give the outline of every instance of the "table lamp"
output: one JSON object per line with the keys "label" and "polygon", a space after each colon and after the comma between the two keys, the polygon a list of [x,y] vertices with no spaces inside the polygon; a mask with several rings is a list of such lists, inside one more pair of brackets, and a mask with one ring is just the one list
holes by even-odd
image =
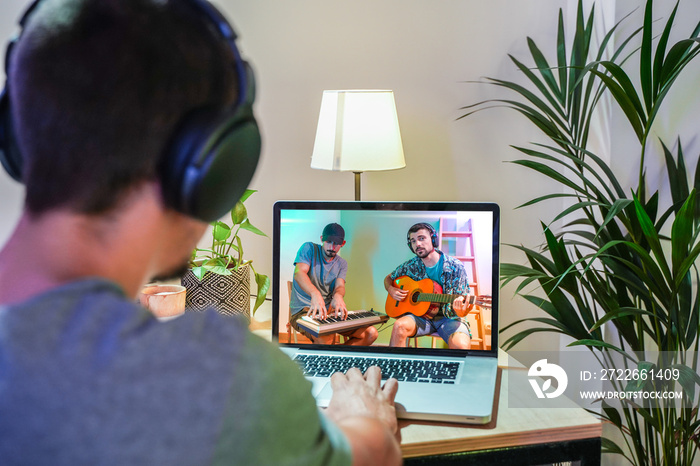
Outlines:
{"label": "table lamp", "polygon": [[311,168],[338,171],[352,171],[355,175],[355,201],[361,200],[361,173],[365,171],[393,170],[405,167],[405,163],[393,91],[387,90],[326,90],[323,94],[311,163]]}

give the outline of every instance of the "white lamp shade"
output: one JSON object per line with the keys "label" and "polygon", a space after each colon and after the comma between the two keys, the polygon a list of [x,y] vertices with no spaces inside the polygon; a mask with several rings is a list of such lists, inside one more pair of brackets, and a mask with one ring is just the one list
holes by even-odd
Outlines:
{"label": "white lamp shade", "polygon": [[393,92],[386,90],[354,90],[330,91],[326,90],[323,95],[311,164],[311,168],[339,171],[350,171],[359,172],[397,169],[405,167],[405,162]]}

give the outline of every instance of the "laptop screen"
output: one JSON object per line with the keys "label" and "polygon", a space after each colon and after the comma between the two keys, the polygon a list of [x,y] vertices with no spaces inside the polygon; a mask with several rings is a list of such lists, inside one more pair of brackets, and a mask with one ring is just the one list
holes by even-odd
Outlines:
{"label": "laptop screen", "polygon": [[[273,340],[285,345],[329,347],[340,350],[367,349],[390,352],[411,352],[418,347],[424,353],[495,354],[498,342],[499,207],[492,203],[433,202],[336,202],[280,201],[274,205],[273,246]],[[307,316],[309,308],[327,308],[329,316],[324,321]],[[339,303],[348,310],[347,317],[336,312]],[[391,295],[386,288],[402,290]]]}

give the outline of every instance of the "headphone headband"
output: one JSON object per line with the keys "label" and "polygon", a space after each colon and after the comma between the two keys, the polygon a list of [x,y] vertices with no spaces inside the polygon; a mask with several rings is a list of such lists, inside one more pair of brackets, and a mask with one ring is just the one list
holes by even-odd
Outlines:
{"label": "headphone headband", "polygon": [[243,60],[235,41],[239,38],[231,25],[217,8],[212,4],[205,0],[188,0],[203,13],[218,32],[220,36],[228,45],[234,56],[235,60],[234,64],[238,81],[238,96],[232,108],[237,108],[246,102],[249,91],[249,86],[254,78],[249,81],[248,70],[248,63]]}

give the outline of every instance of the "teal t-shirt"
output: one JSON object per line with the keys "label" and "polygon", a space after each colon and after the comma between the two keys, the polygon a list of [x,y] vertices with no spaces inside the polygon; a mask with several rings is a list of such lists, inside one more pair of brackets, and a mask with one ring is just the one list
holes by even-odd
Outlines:
{"label": "teal t-shirt", "polygon": [[438,262],[434,266],[430,267],[426,267],[426,273],[427,277],[437,283],[442,287],[444,287],[442,276],[443,269],[444,263],[444,256],[440,253]]}
{"label": "teal t-shirt", "polygon": [[310,385],[293,362],[270,343],[250,333],[242,320],[222,316],[215,312],[189,313],[168,322],[159,322],[149,312],[127,299],[116,285],[98,278],[70,283],[16,305],[0,307],[0,463],[4,465],[49,464],[54,465],[98,464],[161,465],[251,464],[298,465],[351,464],[350,447],[342,432],[320,413],[310,392]]}

